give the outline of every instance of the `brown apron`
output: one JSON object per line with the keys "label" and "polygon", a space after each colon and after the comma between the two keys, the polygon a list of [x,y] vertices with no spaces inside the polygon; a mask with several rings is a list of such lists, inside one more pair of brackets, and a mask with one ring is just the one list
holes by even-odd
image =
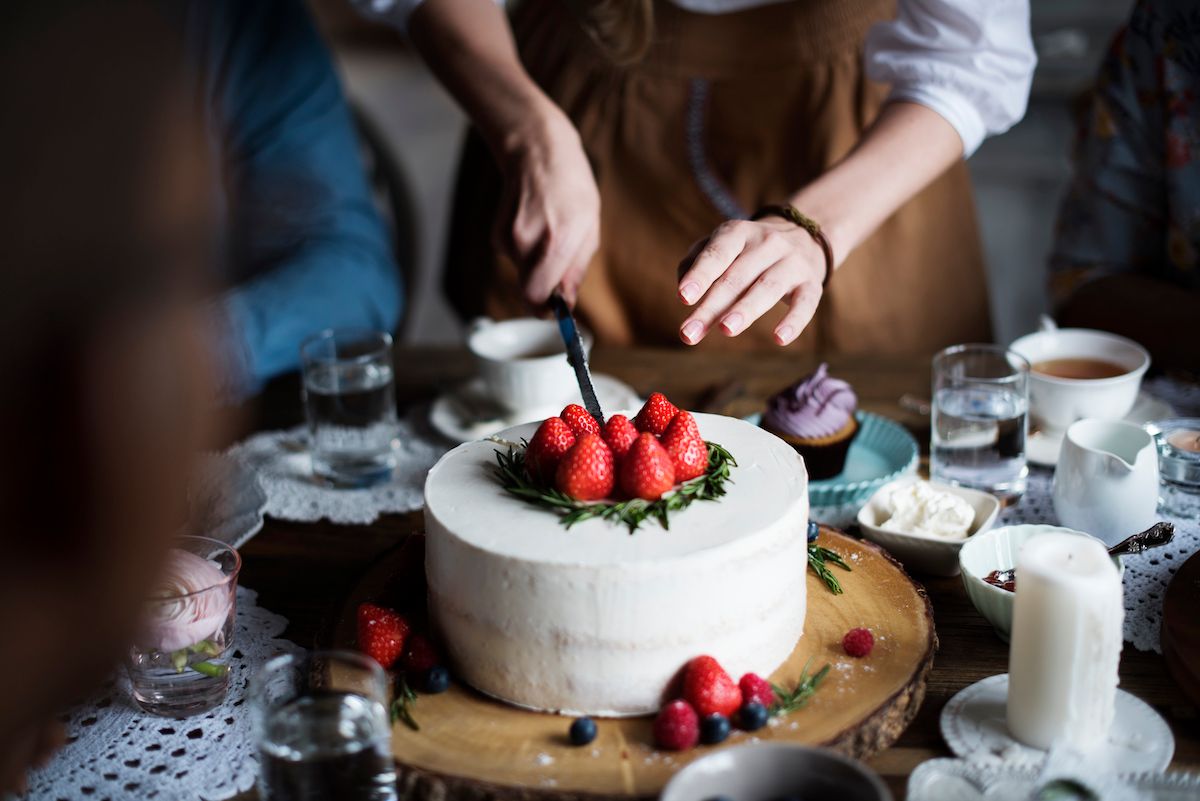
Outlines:
{"label": "brown apron", "polygon": [[[677,332],[688,311],[677,297],[677,265],[693,243],[730,217],[745,216],[765,203],[779,203],[845,156],[877,114],[888,88],[868,81],[863,64],[863,41],[869,26],[894,14],[892,0],[797,0],[721,15],[693,14],[664,1],[655,5],[656,36],[647,56],[633,67],[614,67],[559,0],[524,0],[515,14],[514,28],[522,57],[532,76],[575,122],[594,169],[601,197],[601,243],[581,289],[577,313],[602,344],[681,345]],[[832,279],[813,323],[791,348],[822,353],[926,353],[953,343],[991,339],[985,275],[966,166],[959,162],[892,216],[848,258]],[[474,134],[467,141],[460,170],[448,252],[447,293],[463,316],[511,317],[530,313],[520,296],[516,267],[491,249],[491,227],[499,197],[499,175],[483,143]],[[699,348],[775,348],[771,332],[786,308],[781,304],[735,339],[712,332]]]}

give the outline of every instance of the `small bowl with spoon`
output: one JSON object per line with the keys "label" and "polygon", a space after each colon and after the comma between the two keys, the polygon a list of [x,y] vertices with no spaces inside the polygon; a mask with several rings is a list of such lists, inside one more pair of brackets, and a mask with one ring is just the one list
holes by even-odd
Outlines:
{"label": "small bowl with spoon", "polygon": [[[958,552],[964,587],[975,608],[990,622],[999,637],[1007,643],[1011,632],[1015,583],[1018,579],[1015,569],[1021,548],[1031,538],[1045,533],[1060,532],[1089,537],[1086,533],[1062,527],[1046,525],[1016,525],[992,529],[970,538]],[[1107,549],[1122,576],[1125,568],[1120,556],[1139,552],[1169,543],[1175,533],[1171,523],[1159,522],[1145,531],[1138,533]]]}

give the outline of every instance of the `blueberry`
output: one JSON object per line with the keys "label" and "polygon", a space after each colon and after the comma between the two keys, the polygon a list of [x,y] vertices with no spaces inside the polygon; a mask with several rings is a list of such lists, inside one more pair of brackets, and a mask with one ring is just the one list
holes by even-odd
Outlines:
{"label": "blueberry", "polygon": [[750,701],[742,706],[738,714],[738,727],[745,731],[754,731],[760,729],[767,724],[769,715],[768,710],[761,704],[755,701]]}
{"label": "blueberry", "polygon": [[597,737],[597,728],[595,723],[590,717],[581,717],[573,721],[569,730],[569,738],[571,743],[576,746],[582,746],[590,743]]}
{"label": "blueberry", "polygon": [[731,728],[729,719],[721,714],[715,713],[705,716],[702,720],[700,726],[700,743],[710,745],[721,743],[729,736]]}
{"label": "blueberry", "polygon": [[425,678],[424,685],[424,691],[428,694],[438,694],[444,692],[449,688],[450,682],[450,675],[445,667],[435,666],[429,670]]}
{"label": "blueberry", "polygon": [[809,543],[816,541],[820,532],[820,527],[817,522],[810,520],[807,527],[807,539]]}

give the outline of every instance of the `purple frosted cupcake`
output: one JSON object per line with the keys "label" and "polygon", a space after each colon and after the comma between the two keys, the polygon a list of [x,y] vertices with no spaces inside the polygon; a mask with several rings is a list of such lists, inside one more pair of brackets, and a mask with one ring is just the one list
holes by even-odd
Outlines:
{"label": "purple frosted cupcake", "polygon": [[850,445],[858,430],[855,414],[858,399],[847,382],[829,376],[827,365],[822,363],[813,374],[772,397],[762,418],[762,427],[792,445],[804,459],[810,478],[816,480],[831,478],[842,472]]}

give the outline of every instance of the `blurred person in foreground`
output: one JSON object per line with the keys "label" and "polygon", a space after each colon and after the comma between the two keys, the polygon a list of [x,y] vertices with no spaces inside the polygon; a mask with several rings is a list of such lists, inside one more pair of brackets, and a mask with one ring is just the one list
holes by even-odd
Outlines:
{"label": "blurred person in foreground", "polygon": [[0,506],[4,511],[0,583],[0,792],[22,788],[28,767],[45,759],[63,737],[54,717],[106,677],[123,649],[166,547],[183,520],[186,481],[193,454],[212,441],[211,373],[196,299],[208,259],[210,197],[203,146],[180,91],[182,59],[159,9],[131,0],[89,4],[41,0],[6,3],[0,13],[0,103],[0,173],[5,190],[0,205],[0,237],[7,257],[0,273],[0,372],[5,378],[0,431],[5,457],[0,473]]}
{"label": "blurred person in foreground", "polygon": [[328,52],[300,0],[158,0],[184,41],[188,87],[207,137],[215,181],[216,211],[223,239],[219,260],[221,283],[228,288],[212,306],[221,364],[218,376],[222,398],[237,401],[256,393],[268,379],[299,368],[299,345],[306,337],[325,328],[360,327],[393,331],[402,307],[401,277],[394,260],[388,234],[376,211],[364,173],[355,126]]}
{"label": "blurred person in foreground", "polygon": [[1200,12],[1193,3],[1156,0],[1138,2],[1127,25],[1118,32],[1103,64],[1081,124],[1075,152],[1075,175],[1060,210],[1056,241],[1051,258],[1051,293],[1059,325],[1103,329],[1129,337],[1146,346],[1158,367],[1200,372],[1200,341],[1195,328],[1200,312]]}

